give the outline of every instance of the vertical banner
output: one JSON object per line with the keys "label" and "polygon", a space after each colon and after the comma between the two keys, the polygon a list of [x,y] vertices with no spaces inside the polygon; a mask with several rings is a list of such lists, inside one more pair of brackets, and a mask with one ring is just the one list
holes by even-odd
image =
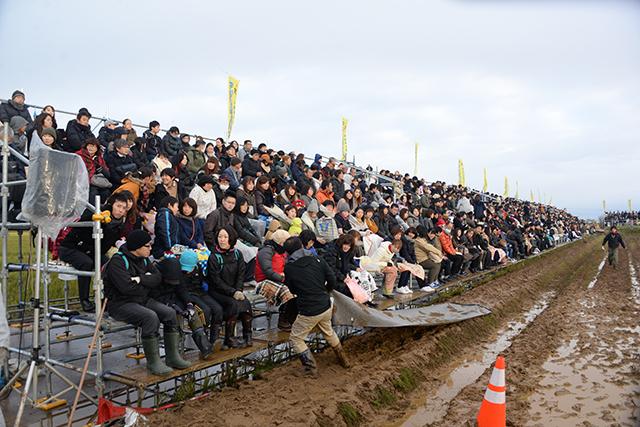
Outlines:
{"label": "vertical banner", "polygon": [[602,202],[602,206],[603,212],[606,212],[606,202],[604,199]]}
{"label": "vertical banner", "polygon": [[464,187],[465,186],[465,181],[464,168],[462,159],[459,159],[459,185]]}
{"label": "vertical banner", "polygon": [[488,169],[484,168],[483,173],[483,192],[486,193],[488,189],[488,183],[487,170]]}
{"label": "vertical banner", "polygon": [[342,120],[342,161],[346,161],[347,157],[347,131],[348,121],[347,119],[343,117]]}
{"label": "vertical banner", "polygon": [[632,208],[632,201],[630,198],[628,201],[628,209],[631,213],[633,209]]}
{"label": "vertical banner", "polygon": [[235,118],[236,103],[239,81],[232,76],[229,76],[228,85],[228,126],[227,139],[230,139],[230,137]]}
{"label": "vertical banner", "polygon": [[414,176],[416,176],[417,178],[418,172],[418,154],[419,146],[418,142],[415,142],[414,162]]}
{"label": "vertical banner", "polygon": [[533,202],[535,201],[534,194],[533,190],[530,190],[530,201]]}
{"label": "vertical banner", "polygon": [[515,199],[519,199],[519,183],[520,182],[516,181],[516,188]]}
{"label": "vertical banner", "polygon": [[506,198],[510,197],[509,196],[508,178],[505,175],[504,184],[504,192],[503,196]]}

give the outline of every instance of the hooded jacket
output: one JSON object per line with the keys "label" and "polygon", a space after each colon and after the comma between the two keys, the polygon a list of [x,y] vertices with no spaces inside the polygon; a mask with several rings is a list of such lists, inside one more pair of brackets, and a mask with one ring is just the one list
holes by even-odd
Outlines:
{"label": "hooded jacket", "polygon": [[170,250],[173,245],[178,244],[178,223],[176,218],[168,208],[164,207],[159,210],[156,216],[156,220],[154,230],[155,237],[152,248],[152,253],[154,258],[158,259],[162,257],[166,251]]}
{"label": "hooded jacket", "polygon": [[316,316],[330,309],[331,303],[329,293],[336,286],[336,279],[334,274],[331,269],[324,260],[314,256],[308,251],[300,248],[299,250],[289,255],[284,269],[285,277],[285,283],[292,293],[297,294],[297,305],[299,314],[306,316]]}
{"label": "hooded jacket", "polygon": [[[132,303],[145,304],[148,300],[151,289],[158,287],[162,281],[162,276],[154,264],[145,258],[135,256],[127,249],[125,243],[118,253],[114,254],[105,267],[104,281],[105,295],[109,300],[107,310],[125,303]],[[138,283],[131,278],[138,277],[141,281]]]}
{"label": "hooded jacket", "polygon": [[8,102],[0,104],[0,122],[9,122],[13,116],[18,116],[23,117],[28,123],[32,123],[32,119],[26,106],[17,104],[13,100],[9,100]]}

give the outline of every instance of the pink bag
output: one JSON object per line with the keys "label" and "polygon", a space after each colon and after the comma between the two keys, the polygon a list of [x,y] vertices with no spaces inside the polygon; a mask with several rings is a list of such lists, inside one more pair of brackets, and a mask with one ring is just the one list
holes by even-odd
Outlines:
{"label": "pink bag", "polygon": [[357,302],[363,304],[370,301],[370,297],[365,291],[358,283],[356,280],[350,277],[345,278],[345,283],[353,296],[353,299]]}

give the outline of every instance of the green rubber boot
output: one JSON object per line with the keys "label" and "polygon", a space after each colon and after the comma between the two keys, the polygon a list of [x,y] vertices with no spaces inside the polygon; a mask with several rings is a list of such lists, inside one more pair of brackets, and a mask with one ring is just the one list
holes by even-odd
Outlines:
{"label": "green rubber boot", "polygon": [[178,345],[180,336],[179,332],[175,331],[166,331],[165,329],[164,336],[165,350],[166,358],[165,356],[166,364],[169,366],[176,369],[184,369],[190,367],[191,363],[182,359],[178,349]]}
{"label": "green rubber boot", "polygon": [[159,344],[158,337],[151,337],[147,338],[142,338],[142,344],[146,360],[147,360],[147,369],[153,374],[162,376],[170,374],[173,370],[162,362],[159,352]]}

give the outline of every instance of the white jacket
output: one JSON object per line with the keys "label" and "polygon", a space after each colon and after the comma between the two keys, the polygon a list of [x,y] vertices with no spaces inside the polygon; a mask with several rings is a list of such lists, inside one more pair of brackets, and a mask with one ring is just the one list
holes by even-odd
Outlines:
{"label": "white jacket", "polygon": [[211,191],[205,192],[200,185],[195,185],[188,196],[196,201],[198,207],[196,218],[206,219],[209,213],[213,212],[217,207],[217,203],[215,193],[212,189]]}

